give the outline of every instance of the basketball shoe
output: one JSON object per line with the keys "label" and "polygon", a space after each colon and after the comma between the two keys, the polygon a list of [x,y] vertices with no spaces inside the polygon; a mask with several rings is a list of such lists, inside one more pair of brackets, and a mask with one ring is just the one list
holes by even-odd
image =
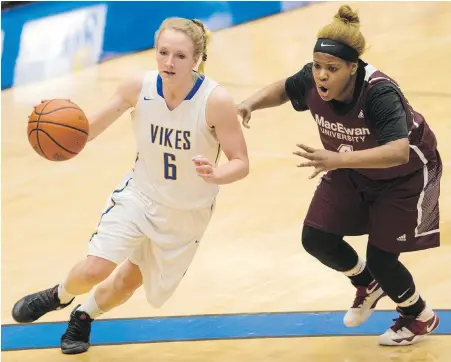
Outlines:
{"label": "basketball shoe", "polygon": [[26,296],[16,302],[12,310],[12,316],[17,323],[30,323],[35,321],[50,311],[58,310],[66,307],[72,303],[73,299],[68,304],[61,304],[58,295],[58,284],[57,286],[35,293]]}
{"label": "basketball shoe", "polygon": [[65,332],[61,338],[61,349],[63,354],[77,354],[85,352],[89,349],[90,345],[90,341],[91,325],[93,321],[90,317],[86,312],[77,310],[80,305],[78,305],[72,312],[70,318],[68,326]]}
{"label": "basketball shoe", "polygon": [[440,321],[439,316],[431,309],[426,306],[422,312],[417,317],[408,315],[404,313],[397,307],[397,311],[400,316],[392,321],[396,322],[383,334],[379,336],[379,345],[391,346],[410,345],[418,342],[427,335],[431,333],[438,328]]}
{"label": "basketball shoe", "polygon": [[367,286],[356,286],[356,296],[354,300],[353,304],[344,317],[344,324],[348,327],[355,327],[360,325],[366,321],[371,315],[379,300],[387,295],[382,289],[380,285],[374,280]]}

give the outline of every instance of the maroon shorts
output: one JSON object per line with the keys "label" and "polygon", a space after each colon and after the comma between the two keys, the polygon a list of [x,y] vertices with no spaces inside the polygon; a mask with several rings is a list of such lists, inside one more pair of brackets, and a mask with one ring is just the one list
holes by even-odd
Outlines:
{"label": "maroon shorts", "polygon": [[390,180],[372,180],[351,169],[341,169],[327,172],[322,178],[314,195],[304,222],[306,225],[337,235],[348,236],[368,234],[370,243],[383,250],[396,253],[414,251],[436,247],[440,246],[439,221],[439,204],[440,182],[442,171],[442,164],[439,156],[437,161],[430,162],[421,169],[409,175]]}

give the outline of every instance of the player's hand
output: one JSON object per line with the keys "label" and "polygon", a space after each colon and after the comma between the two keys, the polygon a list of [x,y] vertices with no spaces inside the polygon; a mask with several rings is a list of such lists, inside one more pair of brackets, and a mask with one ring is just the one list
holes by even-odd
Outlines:
{"label": "player's hand", "polygon": [[39,104],[36,104],[32,107],[35,108],[36,108],[42,104],[46,102],[48,102],[48,100],[46,99],[42,100],[41,100]]}
{"label": "player's hand", "polygon": [[[45,103],[49,101],[49,99],[44,99],[40,101],[40,104],[35,105],[34,108],[38,107],[39,105]],[[66,100],[70,102],[70,99],[63,98]]]}
{"label": "player's hand", "polygon": [[323,149],[315,149],[311,147],[301,144],[296,144],[302,151],[296,151],[292,153],[296,155],[304,158],[310,161],[306,162],[303,162],[297,165],[299,167],[315,167],[313,174],[308,178],[311,179],[317,176],[320,172],[324,172],[335,169],[339,167],[340,156],[338,152],[335,152]]}
{"label": "player's hand", "polygon": [[244,127],[249,129],[250,128],[249,124],[251,117],[251,110],[249,106],[243,103],[241,103],[236,106],[238,115],[242,118],[242,124]]}
{"label": "player's hand", "polygon": [[197,156],[192,159],[194,163],[196,171],[199,177],[203,178],[205,182],[210,183],[215,183],[215,169],[207,158],[203,156]]}

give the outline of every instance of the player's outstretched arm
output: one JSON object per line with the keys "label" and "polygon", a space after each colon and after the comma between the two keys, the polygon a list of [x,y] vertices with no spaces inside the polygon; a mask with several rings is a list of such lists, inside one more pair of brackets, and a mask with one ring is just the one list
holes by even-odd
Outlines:
{"label": "player's outstretched arm", "polygon": [[250,129],[249,123],[251,116],[251,112],[256,110],[279,106],[287,102],[289,98],[286,92],[285,87],[286,79],[283,79],[273,83],[258,91],[248,98],[237,105],[237,112],[241,117],[243,126]]}
{"label": "player's outstretched arm", "polygon": [[226,90],[221,87],[217,87],[210,96],[206,108],[206,119],[209,126],[214,128],[222,150],[229,161],[214,169],[208,159],[203,162],[201,157],[194,160],[199,176],[203,177],[206,182],[218,184],[226,184],[234,182],[247,176],[249,172],[249,162],[246,144],[242,130],[239,123],[234,102],[232,98]]}
{"label": "player's outstretched arm", "polygon": [[140,74],[128,79],[119,85],[115,92],[106,105],[103,106],[98,112],[91,115],[88,118],[90,125],[89,136],[88,141],[91,141],[97,137],[119,118],[124,112],[131,108],[136,106],[143,83],[144,76]]}

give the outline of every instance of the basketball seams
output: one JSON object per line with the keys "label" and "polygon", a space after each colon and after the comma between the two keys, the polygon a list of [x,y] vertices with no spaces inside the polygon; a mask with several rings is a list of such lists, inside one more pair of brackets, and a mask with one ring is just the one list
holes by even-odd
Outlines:
{"label": "basketball seams", "polygon": [[[34,113],[38,115],[38,118],[36,122],[36,132],[37,130],[36,138],[38,146],[45,158],[48,158],[46,154],[41,146],[39,138],[39,124],[40,118],[42,113],[36,113],[36,106],[34,109]],[[51,100],[45,104],[42,110],[42,111],[53,101]]]}
{"label": "basketball seams", "polygon": [[[86,135],[89,135],[89,133],[85,131],[80,129],[73,126],[63,124],[54,122],[52,121],[40,121],[41,124],[52,124],[52,125],[64,127],[72,129],[80,132]],[[29,123],[35,123],[38,121],[29,121]]]}
{"label": "basketball seams", "polygon": [[82,112],[84,113],[84,111],[75,103],[70,100],[66,100],[70,103],[71,103],[71,104]]}
{"label": "basketball seams", "polygon": [[69,109],[76,109],[82,112],[83,112],[79,107],[75,107],[67,106],[62,107],[53,109],[50,111],[45,113],[43,112],[45,108],[51,101],[48,101],[50,102],[46,104],[40,113],[36,112],[36,109],[34,110],[35,114],[39,115],[47,115],[60,110]]}
{"label": "basketball seams", "polygon": [[63,150],[71,154],[76,155],[77,153],[70,150],[66,148],[56,141],[48,132],[43,129],[33,129],[31,133],[30,134],[35,131],[36,131],[39,138],[39,133],[41,132],[45,134],[59,147]]}
{"label": "basketball seams", "polygon": [[[28,140],[38,154],[47,159],[53,161],[69,160],[80,152],[86,144],[89,136],[89,123],[83,110],[74,103],[66,99],[52,99],[44,101],[39,105],[34,107],[32,114],[28,118]],[[47,106],[53,102],[49,107]]]}

